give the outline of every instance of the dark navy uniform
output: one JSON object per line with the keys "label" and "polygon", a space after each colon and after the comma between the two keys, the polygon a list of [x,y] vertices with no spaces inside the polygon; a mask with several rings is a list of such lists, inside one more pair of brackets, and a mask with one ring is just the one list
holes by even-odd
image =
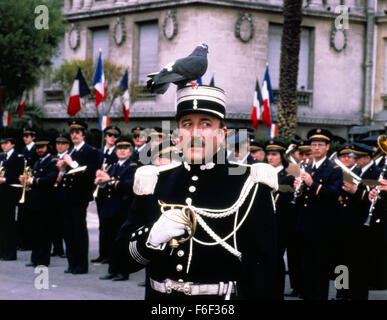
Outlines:
{"label": "dark navy uniform", "polygon": [[[106,238],[106,233],[107,231],[104,225],[100,215],[101,207],[101,199],[97,194],[96,200],[97,210],[99,222],[99,254],[98,258],[90,260],[93,262],[106,262],[108,258],[109,253],[108,252],[108,244]],[[104,151],[99,151],[100,155],[100,159],[99,166],[101,169],[105,166],[110,167],[115,164],[118,160],[115,150],[115,145],[109,149],[106,145],[103,150]],[[109,126],[104,129],[104,135],[111,135],[117,138],[121,136],[121,130],[116,126]]]}
{"label": "dark navy uniform", "polygon": [[[65,174],[60,182],[62,190],[63,202],[64,227],[65,233],[66,251],[69,267],[66,271],[75,274],[88,273],[88,234],[86,221],[87,209],[89,203],[92,199],[92,195],[94,188],[94,182],[95,174],[98,168],[99,156],[98,151],[93,147],[85,143],[79,149],[71,150],[70,153],[73,161],[77,162],[79,167],[86,166],[86,170],[72,174]],[[69,125],[72,129],[74,124],[74,129],[81,128],[87,128],[87,125],[82,120],[75,120]]]}
{"label": "dark navy uniform", "polygon": [[[31,190],[27,192],[26,199],[26,205],[29,206],[32,220],[33,239],[32,244],[31,264],[35,266],[40,265],[44,265],[48,266],[50,262],[51,238],[51,232],[50,228],[52,224],[52,220],[54,205],[53,199],[54,188],[53,188],[58,174],[58,170],[55,164],[52,160],[52,156],[49,154],[37,160],[33,166],[33,184],[30,186]],[[43,145],[47,141],[47,145],[49,141],[37,139],[37,145]]]}
{"label": "dark navy uniform", "polygon": [[[10,185],[19,183],[18,177],[22,174],[24,165],[23,162],[23,158],[21,157],[13,150],[10,156],[8,153],[6,160],[1,161],[5,171],[5,183],[0,184],[0,201],[1,205],[0,216],[0,259],[7,260],[16,260],[17,256],[17,251],[16,224],[15,220],[16,216],[16,206],[21,196],[21,188],[13,187]],[[12,142],[13,144],[15,143],[13,139],[4,139]]]}
{"label": "dark navy uniform", "polygon": [[114,164],[108,172],[109,176],[115,179],[113,182],[107,184],[104,188],[100,189],[101,209],[100,218],[106,227],[107,256],[109,261],[109,266],[108,273],[112,276],[108,278],[111,278],[121,273],[127,279],[128,273],[120,268],[119,254],[115,250],[115,241],[119,233],[121,226],[127,218],[129,209],[134,196],[133,191],[133,183],[135,170],[137,169],[137,163],[133,163],[129,158],[120,165],[119,163]]}
{"label": "dark navy uniform", "polygon": [[[329,265],[330,261],[329,246],[329,240],[332,234],[334,225],[338,218],[338,207],[337,200],[339,197],[343,183],[343,175],[342,171],[339,167],[334,165],[326,158],[317,169],[309,166],[304,170],[312,176],[313,182],[311,186],[304,184],[302,192],[296,203],[297,209],[297,224],[296,228],[302,238],[301,243],[302,269],[304,276],[304,297],[308,300],[325,300],[328,298],[329,282]],[[311,130],[308,134],[308,139],[313,140],[330,142],[331,136],[330,132],[320,128]]]}
{"label": "dark navy uniform", "polygon": [[[137,169],[133,188],[136,196],[129,212],[130,223],[126,229],[127,235],[122,237],[122,248],[129,272],[135,272],[146,267],[148,276],[146,288],[146,299],[224,299],[237,297],[243,299],[274,299],[276,278],[278,267],[277,235],[272,190],[278,188],[278,179],[274,168],[268,164],[258,163],[250,166],[230,164],[226,159],[225,150],[219,145],[218,153],[200,164],[191,164],[178,162],[163,166],[143,166]],[[215,87],[203,86],[194,89],[189,85],[177,91],[177,121],[186,114],[199,113],[199,119],[209,114],[221,120],[225,117],[225,95],[223,90]],[[162,239],[158,248],[153,247],[148,240],[149,235],[161,235],[166,239],[171,239],[170,233],[173,228],[184,228],[184,224],[165,217],[166,212],[173,213],[170,206],[180,206],[175,208],[197,219],[196,231],[190,239],[173,249]],[[191,137],[203,137],[197,131],[193,130]],[[166,229],[156,230],[163,227],[163,221],[168,221]],[[187,118],[194,128],[200,126]],[[190,231],[195,228],[191,224]]]}

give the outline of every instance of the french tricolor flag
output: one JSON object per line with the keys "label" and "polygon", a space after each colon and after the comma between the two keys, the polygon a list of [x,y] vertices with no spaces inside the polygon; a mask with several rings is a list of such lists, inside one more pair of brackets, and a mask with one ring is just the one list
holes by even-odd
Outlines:
{"label": "french tricolor flag", "polygon": [[70,94],[70,98],[69,100],[67,113],[72,117],[81,110],[81,100],[80,98],[90,94],[90,90],[83,76],[80,68],[78,68],[78,70],[77,75],[72,87]]}
{"label": "french tricolor flag", "polygon": [[262,88],[263,107],[262,114],[262,121],[266,126],[270,128],[272,124],[271,112],[271,108],[270,106],[271,104],[274,100],[274,95],[272,90],[270,78],[269,73],[269,68],[267,65],[266,69]]}
{"label": "french tricolor flag", "polygon": [[22,95],[18,108],[18,118],[21,118],[23,116],[25,108],[26,102],[26,91],[23,91]]}
{"label": "french tricolor flag", "polygon": [[11,124],[11,111],[2,111],[1,113],[0,111],[0,115],[2,113],[1,119],[2,125],[2,127],[9,127]]}
{"label": "french tricolor flag", "polygon": [[128,84],[128,69],[126,69],[118,87],[118,89],[124,94],[121,96],[123,107],[124,119],[125,123],[129,123],[130,105],[130,96]]}
{"label": "french tricolor flag", "polygon": [[105,115],[104,116],[100,116],[99,123],[99,129],[102,131],[107,127],[110,125],[110,117]]}
{"label": "french tricolor flag", "polygon": [[278,134],[278,124],[276,123],[272,123],[272,124],[269,129],[269,137],[272,138],[276,138]]}
{"label": "french tricolor flag", "polygon": [[101,103],[101,102],[106,100],[106,86],[104,74],[102,64],[102,54],[100,50],[96,71],[94,77],[93,85],[96,91],[95,92],[95,97],[96,107],[98,107]]}
{"label": "french tricolor flag", "polygon": [[261,119],[261,115],[263,104],[263,100],[261,92],[258,81],[258,78],[256,81],[256,85],[254,94],[253,103],[253,108],[250,117],[251,122],[252,120],[252,125],[255,130],[258,130],[258,120]]}

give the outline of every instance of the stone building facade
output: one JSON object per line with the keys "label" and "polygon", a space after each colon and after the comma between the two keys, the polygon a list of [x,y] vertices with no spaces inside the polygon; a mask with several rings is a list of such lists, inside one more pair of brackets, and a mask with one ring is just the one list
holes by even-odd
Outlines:
{"label": "stone building facade", "polygon": [[[74,0],[66,0],[64,10],[66,18],[67,28],[60,55],[54,59],[55,65],[59,65],[62,59],[96,57],[101,47],[104,58],[108,58],[118,64],[129,68],[130,80],[139,86],[143,86],[148,72],[158,71],[169,62],[187,55],[200,43],[206,43],[209,48],[207,73],[203,76],[203,84],[208,84],[213,75],[216,85],[227,91],[227,123],[250,126],[249,118],[252,106],[256,78],[261,82],[268,61],[274,92],[278,94],[280,46],[283,19],[282,14],[282,0]],[[352,127],[372,124],[384,126],[387,122],[387,14],[387,1],[353,0],[308,0],[303,2],[303,13],[298,91],[298,110],[299,134],[305,136],[306,131],[317,125],[331,128],[337,135],[347,138]],[[112,121],[127,131],[136,125],[151,126],[160,125],[162,120],[172,120],[174,115],[175,88],[173,84],[164,95],[142,94],[136,102],[132,104],[129,124],[124,123],[119,102],[111,112]],[[35,100],[45,106],[46,127],[57,127],[63,125],[67,116],[64,108],[59,105],[56,96],[57,90],[46,79],[35,93]],[[95,108],[91,99],[87,110],[82,111],[95,122],[92,126],[97,127]],[[267,128],[260,124],[258,134],[263,137],[267,136]],[[276,119],[276,103],[273,107],[273,118]],[[345,28],[338,30],[337,23]]]}

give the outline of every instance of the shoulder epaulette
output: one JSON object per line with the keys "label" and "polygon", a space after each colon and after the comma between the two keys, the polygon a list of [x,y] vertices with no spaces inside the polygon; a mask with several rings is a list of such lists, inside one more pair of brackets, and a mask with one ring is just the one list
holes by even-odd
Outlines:
{"label": "shoulder epaulette", "polygon": [[170,170],[178,167],[183,163],[179,162],[180,163],[175,163],[163,166],[146,165],[138,168],[135,173],[134,183],[133,186],[133,190],[136,195],[146,195],[153,194],[158,180],[158,176],[160,172]]}
{"label": "shoulder epaulette", "polygon": [[132,164],[131,162],[129,166],[137,166],[138,164],[134,162],[132,162]]}
{"label": "shoulder epaulette", "polygon": [[274,167],[269,164],[263,163],[256,163],[251,165],[250,176],[255,183],[262,183],[268,185],[268,186],[276,191],[278,190],[278,176],[276,171]]}

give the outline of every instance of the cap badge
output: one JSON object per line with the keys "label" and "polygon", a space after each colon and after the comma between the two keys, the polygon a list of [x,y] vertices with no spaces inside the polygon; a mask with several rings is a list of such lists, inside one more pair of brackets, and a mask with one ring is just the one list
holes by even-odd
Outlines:
{"label": "cap badge", "polygon": [[195,111],[198,107],[197,104],[198,104],[196,99],[194,99],[193,102],[193,108]]}
{"label": "cap badge", "polygon": [[321,133],[321,129],[317,129],[316,131],[317,133]]}

